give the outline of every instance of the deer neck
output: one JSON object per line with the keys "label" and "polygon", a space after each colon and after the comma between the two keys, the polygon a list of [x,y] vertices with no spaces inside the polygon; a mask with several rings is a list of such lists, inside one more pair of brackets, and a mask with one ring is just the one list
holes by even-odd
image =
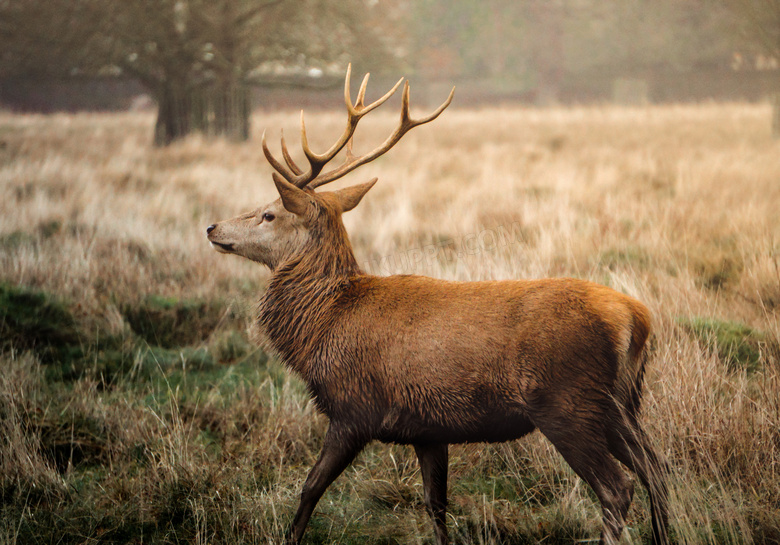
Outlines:
{"label": "deer neck", "polygon": [[311,366],[315,364],[321,343],[335,316],[335,304],[339,297],[349,286],[352,278],[362,274],[342,226],[340,236],[332,237],[328,240],[315,238],[310,245],[299,254],[276,268],[270,281],[268,289],[261,299],[259,306],[258,325],[271,345],[287,365],[307,380],[310,375]]}

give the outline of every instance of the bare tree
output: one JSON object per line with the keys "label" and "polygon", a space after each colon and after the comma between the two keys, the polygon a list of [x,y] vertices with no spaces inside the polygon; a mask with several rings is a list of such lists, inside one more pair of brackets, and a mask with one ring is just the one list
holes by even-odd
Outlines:
{"label": "bare tree", "polygon": [[[4,75],[12,73],[22,77],[43,77],[106,73],[130,75],[140,81],[156,99],[159,108],[154,137],[156,145],[165,145],[194,131],[242,140],[249,137],[250,92],[248,86],[255,71],[264,63],[275,61],[286,66],[325,66],[330,63],[345,64],[349,60],[386,64],[394,59],[392,32],[387,32],[387,20],[381,16],[382,4],[365,0],[98,0],[0,0],[0,69]],[[349,50],[362,52],[356,55],[347,54]]]}
{"label": "bare tree", "polygon": [[[371,8],[362,0],[344,2],[263,0],[126,0],[118,4],[106,33],[107,40],[111,42],[111,60],[124,71],[135,76],[153,91],[159,105],[158,119],[155,130],[155,143],[165,144],[194,130],[223,135],[240,140],[247,139],[249,134],[249,96],[247,81],[253,70],[264,62],[276,60],[289,64],[321,64],[335,60],[345,52],[351,37],[363,33],[365,19]],[[367,43],[367,50],[376,51],[375,43]],[[154,13],[154,20],[150,20],[148,13]],[[144,26],[136,23],[144,19]]]}
{"label": "bare tree", "polygon": [[[253,50],[266,44],[258,43],[269,33],[261,32],[261,25],[273,27],[273,8],[279,2],[226,0],[126,0],[115,4],[101,33],[107,61],[142,82],[153,94],[158,103],[158,115],[155,127],[155,144],[163,145],[197,130],[228,136],[239,140],[249,138],[249,98],[245,83]],[[248,40],[251,30],[256,30],[255,42]],[[265,13],[269,20],[262,20]]]}

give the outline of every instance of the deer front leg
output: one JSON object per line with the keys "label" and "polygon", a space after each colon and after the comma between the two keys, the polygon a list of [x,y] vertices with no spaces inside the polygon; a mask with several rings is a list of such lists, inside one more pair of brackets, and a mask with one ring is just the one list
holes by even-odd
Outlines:
{"label": "deer front leg", "polygon": [[292,524],[288,532],[286,540],[288,544],[299,544],[301,540],[308,522],[317,503],[327,488],[349,465],[364,446],[365,442],[357,440],[351,435],[335,428],[332,423],[326,435],[319,458],[309,473],[302,490],[300,503]]}
{"label": "deer front leg", "polygon": [[445,545],[448,541],[448,536],[446,522],[447,492],[448,460],[448,444],[419,445],[413,445],[420,465],[424,488],[424,499],[434,524],[435,537],[437,545]]}

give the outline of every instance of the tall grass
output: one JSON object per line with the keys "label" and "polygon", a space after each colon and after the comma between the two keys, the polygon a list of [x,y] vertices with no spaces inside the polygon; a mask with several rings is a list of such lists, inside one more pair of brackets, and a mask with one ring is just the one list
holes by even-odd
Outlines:
{"label": "tall grass", "polygon": [[[269,277],[257,264],[215,254],[205,242],[205,226],[276,198],[267,165],[259,149],[259,131],[297,133],[297,113],[256,113],[254,141],[242,145],[193,137],[161,151],[149,145],[153,118],[144,114],[23,116],[0,113],[0,413],[1,542],[11,543],[264,543],[281,541],[308,469],[316,458],[326,423],[314,410],[303,385],[251,343],[252,307]],[[638,297],[654,311],[655,329],[643,414],[647,429],[671,462],[672,532],[677,543],[780,543],[780,205],[780,144],[770,138],[768,105],[710,105],[694,106],[449,110],[433,124],[412,132],[386,156],[364,167],[344,185],[377,175],[381,181],[345,220],[360,263],[377,274],[414,273],[454,279],[584,277]],[[451,450],[450,531],[456,541],[468,543],[569,543],[597,536],[600,516],[595,498],[540,435],[505,444],[456,446]],[[319,505],[306,538],[311,543],[416,543],[432,540],[415,459],[408,447],[371,445],[328,492]],[[340,111],[307,115],[313,149],[324,149],[340,133],[345,117]],[[356,151],[379,144],[395,124],[396,113],[377,111],[358,129]],[[638,544],[650,539],[646,496],[639,486],[624,539]]]}

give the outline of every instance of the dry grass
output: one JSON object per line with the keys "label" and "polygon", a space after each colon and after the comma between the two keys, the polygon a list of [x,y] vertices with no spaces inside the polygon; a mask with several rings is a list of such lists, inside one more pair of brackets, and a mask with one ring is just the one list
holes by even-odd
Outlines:
{"label": "dry grass", "polygon": [[[152,118],[144,115],[0,116],[0,281],[10,298],[48,293],[37,309],[61,308],[72,320],[79,341],[44,350],[52,334],[17,324],[10,342],[3,342],[0,413],[3,510],[0,540],[12,543],[179,542],[267,543],[281,538],[307,470],[315,458],[325,423],[313,411],[302,386],[246,343],[251,307],[268,275],[253,264],[214,253],[205,242],[205,226],[275,198],[268,167],[259,150],[259,132],[297,134],[297,113],[257,114],[253,142],[239,145],[192,138],[162,151],[150,147]],[[767,105],[702,105],[636,108],[449,110],[435,124],[414,131],[394,150],[345,183],[379,176],[380,183],[346,221],[359,260],[375,273],[410,272],[457,279],[575,276],[593,279],[640,298],[655,312],[656,333],[643,414],[648,428],[672,463],[672,518],[674,537],[678,543],[780,543],[780,221],[780,143],[770,139]],[[450,532],[460,542],[568,542],[596,535],[599,514],[590,494],[539,435],[506,445],[456,447],[452,455]],[[406,447],[372,446],[322,500],[308,534],[310,542],[419,542],[431,539],[415,459]],[[324,147],[342,130],[342,112],[307,115],[315,149]],[[395,122],[395,113],[378,113],[359,131],[356,149],[382,141]],[[649,536],[645,495],[638,493],[625,539],[641,543]],[[140,317],[189,337],[172,347],[136,323]],[[12,323],[8,301],[0,322]]]}

